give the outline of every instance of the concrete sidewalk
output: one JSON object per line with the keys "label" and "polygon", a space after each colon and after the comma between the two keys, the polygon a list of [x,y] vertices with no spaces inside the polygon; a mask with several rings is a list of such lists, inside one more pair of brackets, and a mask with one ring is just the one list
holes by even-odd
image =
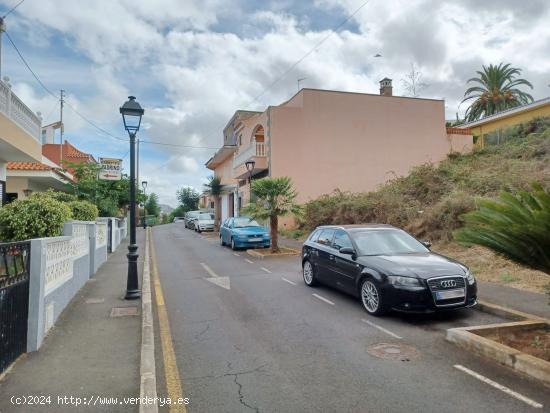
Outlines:
{"label": "concrete sidewalk", "polygon": [[[127,301],[122,298],[126,289],[128,239],[126,239],[78,293],[64,311],[48,335],[39,351],[22,356],[0,383],[0,412],[54,412],[59,413],[80,411],[107,412],[138,411],[140,407],[136,403],[128,405],[123,398],[137,398],[140,394],[141,300]],[[143,267],[145,232],[139,229],[137,235],[140,255],[138,265],[140,281]],[[111,317],[112,308],[131,307],[137,311],[137,315]],[[33,405],[27,403],[15,405],[15,401],[23,403],[23,397],[16,400],[13,396],[34,396]]]}
{"label": "concrete sidewalk", "polygon": [[[529,292],[506,286],[488,282],[478,281],[478,298],[487,302],[531,314],[546,318],[550,318],[550,312],[549,297],[544,294]],[[303,243],[299,241],[279,235],[280,244],[292,248],[301,250]]]}

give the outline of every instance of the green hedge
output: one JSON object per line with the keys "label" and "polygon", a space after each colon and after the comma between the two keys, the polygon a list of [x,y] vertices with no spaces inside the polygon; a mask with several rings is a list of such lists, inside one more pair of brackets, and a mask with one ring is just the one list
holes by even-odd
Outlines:
{"label": "green hedge", "polygon": [[62,234],[64,224],[71,219],[82,221],[95,221],[98,216],[98,207],[87,201],[78,201],[74,195],[49,190],[45,192],[35,193],[29,197],[21,200],[17,200],[0,209],[0,241],[20,241],[35,238],[58,236]]}
{"label": "green hedge", "polygon": [[15,201],[1,208],[0,209],[0,240],[5,241],[20,241],[35,238],[58,236],[62,234],[64,224],[72,218],[72,213],[70,207],[65,203],[47,196],[32,196],[25,199]]}
{"label": "green hedge", "polygon": [[72,201],[66,204],[71,208],[72,212],[72,216],[74,220],[87,221],[95,221],[98,216],[99,212],[97,207],[93,204],[89,202],[85,201]]}

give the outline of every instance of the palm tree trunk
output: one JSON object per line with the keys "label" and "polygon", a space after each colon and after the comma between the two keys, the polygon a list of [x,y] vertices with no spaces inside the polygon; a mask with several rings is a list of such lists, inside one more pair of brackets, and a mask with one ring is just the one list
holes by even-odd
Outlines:
{"label": "palm tree trunk", "polygon": [[219,231],[220,226],[221,214],[221,210],[220,206],[221,202],[221,198],[219,195],[215,196],[215,224],[214,222],[215,231]]}
{"label": "palm tree trunk", "polygon": [[280,250],[278,244],[278,216],[273,214],[270,218],[270,222],[271,244],[271,252],[274,253],[278,253]]}

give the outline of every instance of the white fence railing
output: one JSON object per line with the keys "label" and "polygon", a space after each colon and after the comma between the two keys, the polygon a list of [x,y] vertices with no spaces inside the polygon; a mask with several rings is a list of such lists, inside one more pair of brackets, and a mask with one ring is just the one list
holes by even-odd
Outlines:
{"label": "white fence railing", "polygon": [[243,164],[252,157],[256,156],[257,157],[263,157],[267,156],[267,148],[265,142],[253,142],[252,144],[235,154],[233,160],[233,169]]}
{"label": "white fence railing", "polygon": [[0,81],[0,111],[6,116],[13,121],[30,135],[40,142],[41,119],[18,98],[12,91],[10,86],[1,80]]}
{"label": "white fence railing", "polygon": [[[95,222],[71,221],[65,224],[63,236],[31,240],[30,280],[27,351],[34,351],[39,348],[45,335],[55,322],[63,310],[86,282],[96,273],[99,268],[107,259],[108,225],[106,221]],[[125,228],[120,228],[116,225],[116,229],[119,236],[125,235]]]}
{"label": "white fence railing", "polygon": [[58,287],[68,281],[73,275],[74,250],[71,237],[58,237],[44,243],[45,255],[44,295],[47,295],[53,291]]}
{"label": "white fence railing", "polygon": [[72,225],[72,237],[71,242],[73,249],[73,255],[75,259],[83,256],[89,254],[89,246],[88,225],[85,223],[81,223],[74,222]]}
{"label": "white fence railing", "polygon": [[107,242],[107,234],[108,226],[106,222],[97,222],[96,225],[96,243],[95,245],[96,249],[106,246]]}

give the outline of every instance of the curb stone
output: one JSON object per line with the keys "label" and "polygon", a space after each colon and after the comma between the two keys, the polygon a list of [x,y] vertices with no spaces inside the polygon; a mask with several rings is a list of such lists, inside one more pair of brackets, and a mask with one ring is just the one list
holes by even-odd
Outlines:
{"label": "curb stone", "polygon": [[507,319],[520,321],[523,320],[545,320],[544,318],[534,315],[515,310],[507,307],[502,306],[487,302],[483,300],[478,300],[477,306],[475,308],[480,311],[495,315]]}
{"label": "curb stone", "polygon": [[545,384],[550,386],[550,362],[538,358],[493,340],[485,336],[503,329],[519,329],[532,328],[545,326],[550,324],[549,320],[533,315],[483,301],[479,301],[476,309],[511,320],[517,320],[512,322],[469,327],[453,328],[447,330],[446,340],[455,344],[469,351],[488,358],[538,380]]}
{"label": "curb stone", "polygon": [[[150,244],[150,226],[146,233],[145,250],[142,285],[142,338],[141,349],[140,372],[140,397],[142,401],[145,398],[149,399],[157,397],[156,384],[155,349],[154,348],[154,331],[152,309],[150,270]],[[140,403],[139,413],[157,413],[158,409],[157,402],[152,403]]]}
{"label": "curb stone", "polygon": [[[254,257],[254,258],[261,259],[267,259],[291,256],[296,256],[300,255],[300,251],[296,250],[294,250],[291,252],[280,253],[276,255],[265,255],[258,251],[251,249],[247,250],[246,249],[247,254]],[[285,247],[285,248],[290,249],[292,248]]]}

